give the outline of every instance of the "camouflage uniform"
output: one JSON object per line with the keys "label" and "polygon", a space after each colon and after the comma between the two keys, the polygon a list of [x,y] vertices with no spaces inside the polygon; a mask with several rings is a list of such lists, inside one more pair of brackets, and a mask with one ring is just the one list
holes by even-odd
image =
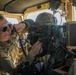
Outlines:
{"label": "camouflage uniform", "polygon": [[[45,12],[38,15],[35,22],[35,24],[36,26],[43,26],[43,25],[57,25],[57,21],[56,18],[52,14]],[[70,59],[69,63],[71,64],[71,67],[69,68],[68,75],[76,75],[76,59],[73,59],[74,58]],[[62,41],[63,39],[62,39],[63,38],[62,35],[64,35],[61,32],[58,32],[58,35],[56,36],[56,40],[55,41],[56,41],[56,47],[59,46],[61,43],[59,43],[60,39],[62,43],[64,42]],[[63,57],[64,54],[64,51],[62,51],[62,54],[59,56],[59,58]],[[53,54],[53,52],[52,53]],[[55,30],[54,30],[55,31]],[[53,50],[54,51],[54,50]],[[54,53],[55,53],[55,52]],[[60,74],[59,75],[60,75]]]}

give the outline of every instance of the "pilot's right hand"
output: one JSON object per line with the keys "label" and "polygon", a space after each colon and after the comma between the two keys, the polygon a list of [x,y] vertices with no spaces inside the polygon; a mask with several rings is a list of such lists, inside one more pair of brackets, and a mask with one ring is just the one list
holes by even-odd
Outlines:
{"label": "pilot's right hand", "polygon": [[42,47],[42,43],[39,41],[37,41],[32,47],[29,53],[30,55],[34,57],[39,54],[40,51]]}

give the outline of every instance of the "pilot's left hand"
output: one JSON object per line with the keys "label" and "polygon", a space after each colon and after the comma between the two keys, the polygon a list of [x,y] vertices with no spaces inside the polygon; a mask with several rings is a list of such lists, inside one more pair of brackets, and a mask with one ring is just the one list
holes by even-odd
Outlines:
{"label": "pilot's left hand", "polygon": [[14,24],[14,26],[17,32],[22,32],[25,27],[25,24],[23,23],[17,23],[19,24]]}

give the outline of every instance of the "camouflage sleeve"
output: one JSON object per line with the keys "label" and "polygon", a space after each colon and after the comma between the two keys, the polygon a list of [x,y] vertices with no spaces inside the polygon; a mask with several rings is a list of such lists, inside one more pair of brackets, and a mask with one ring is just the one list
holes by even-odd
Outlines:
{"label": "camouflage sleeve", "polygon": [[6,72],[10,73],[15,67],[10,59],[11,58],[4,58],[0,57],[0,60],[1,70]]}

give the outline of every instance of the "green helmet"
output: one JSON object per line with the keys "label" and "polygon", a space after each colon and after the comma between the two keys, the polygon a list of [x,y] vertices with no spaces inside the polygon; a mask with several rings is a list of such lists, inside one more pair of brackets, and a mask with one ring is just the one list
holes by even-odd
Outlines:
{"label": "green helmet", "polygon": [[41,26],[46,24],[49,25],[56,25],[57,24],[57,20],[55,16],[49,13],[45,12],[41,13],[37,16],[35,23],[36,24]]}

